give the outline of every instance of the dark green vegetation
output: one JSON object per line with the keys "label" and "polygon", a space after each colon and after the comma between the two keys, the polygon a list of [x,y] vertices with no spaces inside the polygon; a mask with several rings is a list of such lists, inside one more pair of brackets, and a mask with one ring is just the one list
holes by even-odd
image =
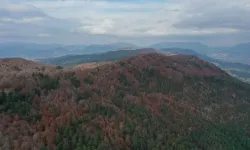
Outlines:
{"label": "dark green vegetation", "polygon": [[12,92],[7,92],[9,93],[2,91],[0,94],[0,112],[3,113],[3,112],[10,113],[18,114],[20,116],[24,119],[29,121],[32,120],[34,120],[33,121],[38,119],[38,121],[41,117],[38,110],[35,111],[31,113],[30,110],[32,109],[30,108],[39,109],[39,104],[33,101],[32,101],[35,95],[35,92],[31,93],[23,94],[18,90],[16,90]]}
{"label": "dark green vegetation", "polygon": [[[87,70],[67,71],[62,70],[53,75],[39,74],[33,74],[32,79],[36,84],[31,90],[36,91],[36,97],[31,97],[32,101],[37,101],[36,105],[30,102],[30,97],[26,95],[25,100],[30,107],[29,111],[36,107],[41,117],[32,121],[25,122],[25,118],[16,119],[15,115],[19,114],[17,108],[13,107],[14,111],[3,110],[0,119],[0,123],[5,125],[0,127],[0,132],[9,140],[9,149],[25,149],[39,148],[43,150],[97,150],[109,149],[114,150],[119,149],[130,150],[156,150],[160,149],[181,150],[209,150],[213,149],[228,150],[250,150],[250,85],[240,81],[230,76],[225,72],[214,65],[190,55],[182,55],[166,56],[156,53],[143,54],[118,61],[111,64]],[[15,103],[17,99],[24,99],[20,97],[15,97],[11,100],[6,100],[6,92],[1,96],[4,101],[4,107],[8,102]],[[30,139],[29,144],[24,139]],[[18,137],[11,136],[18,133]],[[8,146],[5,142],[2,146]]]}
{"label": "dark green vegetation", "polygon": [[41,88],[47,91],[55,89],[59,87],[59,78],[57,77],[53,77],[53,78],[48,75],[42,74],[43,73],[39,73],[37,74],[32,75],[34,76],[38,76],[38,82],[41,82],[39,83],[41,87]]}
{"label": "dark green vegetation", "polygon": [[244,130],[237,129],[237,128],[226,125],[216,124],[207,124],[209,125],[205,125],[200,129],[195,132],[191,133],[189,137],[191,141],[195,143],[197,149],[214,149],[237,150],[249,149],[250,147],[250,138],[246,135]]}

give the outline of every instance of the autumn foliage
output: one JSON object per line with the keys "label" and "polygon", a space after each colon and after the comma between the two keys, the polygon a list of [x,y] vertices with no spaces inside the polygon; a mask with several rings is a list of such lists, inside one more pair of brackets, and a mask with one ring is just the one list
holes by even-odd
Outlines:
{"label": "autumn foliage", "polygon": [[[183,55],[166,56],[156,53],[143,54],[118,61],[85,69],[60,70],[51,66],[42,66],[38,64],[29,62],[26,66],[31,68],[37,65],[39,69],[30,69],[29,74],[25,74],[26,78],[22,78],[22,85],[15,86],[16,79],[20,76],[6,75],[13,72],[8,71],[1,80],[2,85],[6,83],[2,80],[14,80],[8,86],[0,85],[2,91],[0,95],[0,147],[5,150],[10,149],[16,150],[57,149],[73,150],[90,149],[132,149],[136,150],[169,149],[228,149],[229,147],[237,149],[250,149],[249,131],[249,122],[250,86],[233,78],[214,65],[193,56]],[[16,70],[16,73],[22,72],[26,69]],[[217,139],[213,144],[209,144],[213,139]],[[239,130],[232,128],[236,125]],[[12,65],[5,62],[5,66]]]}

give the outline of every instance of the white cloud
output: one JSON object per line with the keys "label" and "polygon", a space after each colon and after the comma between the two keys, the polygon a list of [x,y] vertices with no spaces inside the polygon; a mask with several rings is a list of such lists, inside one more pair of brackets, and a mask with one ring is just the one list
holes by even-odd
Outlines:
{"label": "white cloud", "polygon": [[[220,20],[220,16],[223,12],[229,10],[228,15],[233,15],[234,13],[233,8],[242,9],[249,9],[245,6],[250,2],[245,0],[212,0],[208,1],[194,0],[171,0],[164,2],[144,2],[146,3],[122,2],[96,1],[80,1],[50,2],[33,2],[34,5],[43,9],[51,15],[60,18],[73,18],[79,20],[82,25],[75,27],[74,31],[91,33],[92,34],[108,34],[122,36],[141,36],[173,35],[185,34],[190,35],[202,34],[200,35],[219,33],[223,34],[226,33],[234,33],[239,31],[239,29],[229,25],[224,27],[217,26],[213,26],[205,28],[189,27],[180,28],[174,25],[181,23],[185,20],[194,20],[198,19],[197,22],[205,14],[216,12],[217,17],[213,16],[210,21],[213,25],[213,17]],[[239,15],[246,15],[238,13],[235,17]]]}

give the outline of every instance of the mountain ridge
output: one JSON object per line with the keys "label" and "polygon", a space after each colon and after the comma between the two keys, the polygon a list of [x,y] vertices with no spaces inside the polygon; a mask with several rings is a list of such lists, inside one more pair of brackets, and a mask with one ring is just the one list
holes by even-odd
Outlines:
{"label": "mountain ridge", "polygon": [[196,56],[213,63],[225,70],[226,70],[233,75],[235,75],[243,80],[248,82],[249,79],[250,81],[250,76],[246,76],[250,70],[250,66],[245,64],[237,63],[232,63],[213,58],[199,53],[195,51],[190,49],[172,48],[166,48],[157,50],[150,48],[146,49],[127,50],[123,50],[111,51],[105,53],[101,53],[84,55],[65,56],[57,58],[49,59],[44,59],[40,60],[41,63],[50,64],[54,64],[63,66],[67,67],[71,67],[78,64],[85,63],[98,62],[109,61],[113,61],[118,60],[122,58],[126,58],[130,56],[134,56],[135,55],[143,52],[144,51],[146,53],[150,52],[154,52],[170,54],[170,53],[175,54],[186,54]]}

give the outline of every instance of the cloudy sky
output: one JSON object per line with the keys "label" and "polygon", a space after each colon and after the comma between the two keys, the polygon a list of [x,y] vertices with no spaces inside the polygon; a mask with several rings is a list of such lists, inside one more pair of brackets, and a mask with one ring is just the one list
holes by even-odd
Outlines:
{"label": "cloudy sky", "polygon": [[231,45],[237,43],[250,42],[250,0],[157,0],[1,0],[0,9],[0,42],[25,42],[48,43],[57,43],[72,44],[81,43],[85,44],[98,43],[130,42],[135,44],[146,45],[157,42],[166,41],[196,41],[214,45]]}

